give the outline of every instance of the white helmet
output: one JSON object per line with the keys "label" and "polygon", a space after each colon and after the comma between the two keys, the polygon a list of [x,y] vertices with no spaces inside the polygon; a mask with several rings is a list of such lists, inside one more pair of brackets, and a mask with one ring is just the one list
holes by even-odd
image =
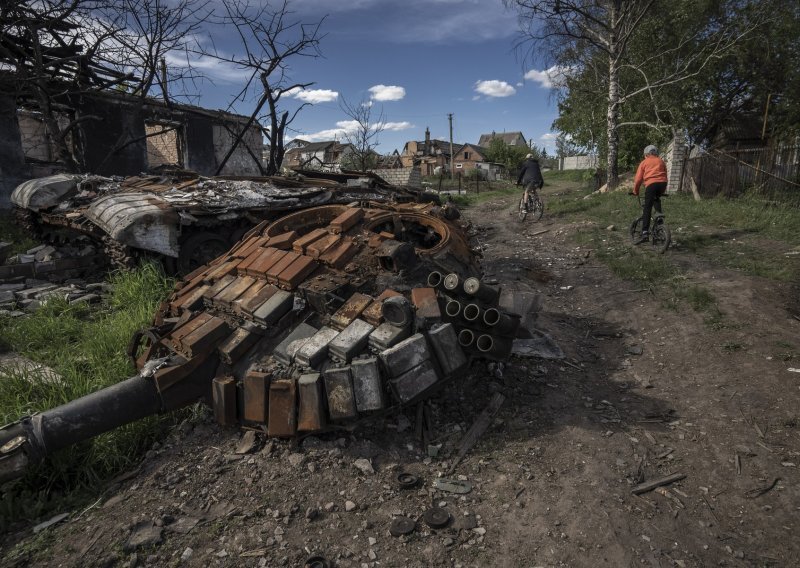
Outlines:
{"label": "white helmet", "polygon": [[644,156],[653,155],[658,155],[658,150],[656,146],[652,145],[649,145],[645,147],[644,152]]}
{"label": "white helmet", "polygon": [[530,159],[534,158],[533,154],[532,153],[528,153],[525,157],[526,159]]}

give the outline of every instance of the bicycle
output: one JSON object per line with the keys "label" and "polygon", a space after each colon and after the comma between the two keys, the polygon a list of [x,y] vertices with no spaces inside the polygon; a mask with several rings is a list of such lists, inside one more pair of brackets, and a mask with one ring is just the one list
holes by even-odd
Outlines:
{"label": "bicycle", "polygon": [[540,220],[543,214],[544,208],[543,202],[536,191],[530,190],[528,193],[528,198],[526,203],[523,195],[520,200],[519,205],[519,218],[520,222],[524,222],[529,214],[531,215],[534,221]]}
{"label": "bicycle", "polygon": [[[648,236],[648,240],[656,251],[663,254],[669,248],[671,241],[671,232],[665,221],[665,215],[661,212],[655,212],[651,218],[651,225]],[[630,232],[631,242],[635,244],[639,241],[639,236],[641,232],[641,227],[643,215],[633,221],[630,227]],[[641,197],[637,195],[640,206],[642,206],[642,202]]]}

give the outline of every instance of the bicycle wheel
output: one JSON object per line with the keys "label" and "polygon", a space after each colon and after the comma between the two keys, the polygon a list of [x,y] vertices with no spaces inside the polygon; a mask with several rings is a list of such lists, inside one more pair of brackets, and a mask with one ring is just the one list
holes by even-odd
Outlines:
{"label": "bicycle wheel", "polygon": [[671,233],[669,228],[664,224],[656,224],[651,233],[652,245],[656,251],[663,254],[669,248],[671,241]]}
{"label": "bicycle wheel", "polygon": [[630,234],[631,242],[635,244],[639,239],[640,233],[640,229],[642,221],[641,217],[632,222],[630,229]]}
{"label": "bicycle wheel", "polygon": [[537,196],[532,201],[532,209],[531,213],[534,221],[537,221],[541,219],[543,214],[544,209],[544,205],[542,200]]}
{"label": "bicycle wheel", "polygon": [[526,209],[524,197],[523,196],[520,200],[519,205],[519,218],[520,222],[524,222],[527,216],[527,209]]}

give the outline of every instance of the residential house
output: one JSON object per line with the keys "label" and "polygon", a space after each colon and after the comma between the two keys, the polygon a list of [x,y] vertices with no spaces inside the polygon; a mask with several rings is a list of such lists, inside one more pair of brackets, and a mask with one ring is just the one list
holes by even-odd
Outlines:
{"label": "residential house", "polygon": [[494,131],[489,134],[482,134],[479,139],[478,146],[488,148],[494,139],[499,139],[509,146],[529,146],[522,133],[518,131],[497,133]]}
{"label": "residential house", "polygon": [[283,167],[289,168],[312,169],[318,169],[326,171],[336,171],[340,170],[342,159],[352,151],[352,145],[335,141],[309,142],[295,139],[287,145],[287,149],[284,156]]}
{"label": "residential house", "polygon": [[[250,124],[248,117],[173,102],[169,104],[154,98],[143,98],[116,91],[100,91],[92,93],[58,95],[55,99],[60,109],[56,119],[63,124],[73,120],[73,127],[67,138],[67,150],[84,171],[100,175],[133,175],[164,166],[189,169],[204,175],[215,175],[225,159],[221,174],[226,175],[261,175],[263,136],[259,123]],[[0,73],[0,176],[0,208],[10,206],[9,197],[14,188],[24,180],[65,171],[67,167],[48,134],[47,122],[35,99],[15,90],[17,83],[12,75]],[[248,127],[236,149],[230,153],[238,132]],[[54,92],[62,84],[53,81]]]}
{"label": "residential house", "polygon": [[[441,140],[431,139],[429,129],[426,128],[424,141],[410,141],[406,143],[400,156],[404,168],[405,167],[419,166],[422,176],[429,176],[434,175],[434,171],[438,166],[449,171],[450,161],[450,142]],[[462,145],[460,144],[453,144],[453,148],[454,154]]]}
{"label": "residential house", "polygon": [[402,159],[399,152],[395,149],[392,154],[379,156],[377,160],[376,169],[399,169],[404,167]]}

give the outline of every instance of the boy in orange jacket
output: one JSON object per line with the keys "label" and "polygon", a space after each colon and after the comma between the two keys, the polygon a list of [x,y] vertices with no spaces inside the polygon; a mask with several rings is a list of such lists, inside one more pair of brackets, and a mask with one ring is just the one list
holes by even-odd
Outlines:
{"label": "boy in orange jacket", "polygon": [[654,205],[657,213],[662,213],[660,198],[665,192],[667,185],[667,174],[665,162],[659,157],[657,148],[653,145],[648,145],[644,150],[644,159],[638,167],[635,178],[633,194],[638,196],[641,185],[645,186],[642,226],[642,233],[636,244],[640,244],[648,241],[649,228],[652,209]]}

